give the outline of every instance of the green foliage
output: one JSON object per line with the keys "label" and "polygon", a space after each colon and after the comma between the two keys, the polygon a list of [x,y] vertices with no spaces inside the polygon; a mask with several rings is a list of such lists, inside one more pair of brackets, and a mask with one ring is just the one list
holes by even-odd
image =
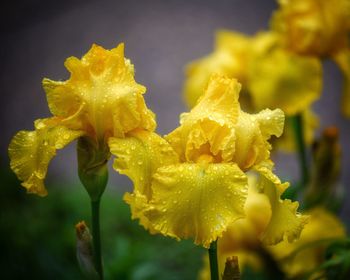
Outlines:
{"label": "green foliage", "polygon": [[336,280],[349,279],[350,277],[350,239],[346,239],[337,241],[333,243],[327,248],[326,255],[326,261],[321,265],[321,269],[325,268],[327,279],[332,279]]}
{"label": "green foliage", "polygon": [[[13,174],[7,170],[1,170],[0,176],[2,183],[0,202],[1,208],[0,239],[2,252],[0,257],[1,279],[84,279],[80,271],[76,258],[76,241],[74,225],[81,220],[85,220],[90,227],[90,204],[88,195],[81,185],[54,187],[49,188],[49,195],[45,198],[28,195],[19,187],[19,183]],[[138,225],[138,221],[131,221],[130,209],[122,200],[121,194],[107,189],[106,194],[102,197],[101,214],[101,227],[102,243],[105,271],[105,279],[130,279],[134,280],[161,279],[195,279],[202,262],[202,255],[206,253],[204,249],[194,246],[192,241],[180,242],[161,236],[151,235]]]}

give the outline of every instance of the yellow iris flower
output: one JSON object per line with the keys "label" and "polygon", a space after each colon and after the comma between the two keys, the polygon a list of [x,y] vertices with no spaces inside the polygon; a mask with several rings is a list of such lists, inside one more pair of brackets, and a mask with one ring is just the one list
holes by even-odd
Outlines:
{"label": "yellow iris flower", "polygon": [[[217,75],[213,75],[204,94],[191,112],[182,114],[180,120],[181,125],[163,139],[154,133],[141,130],[132,132],[131,137],[109,139],[111,151],[117,157],[113,167],[120,172],[129,176],[134,184],[134,192],[125,194],[124,200],[131,206],[132,218],[139,218],[142,225],[153,233],[158,232],[178,239],[193,238],[195,243],[207,247],[223,233],[233,221],[244,216],[244,206],[246,199],[248,186],[245,171],[254,168],[271,176],[269,157],[271,147],[268,141],[271,135],[280,136],[283,130],[284,114],[278,109],[272,111],[267,109],[253,115],[241,111],[238,101],[240,85],[236,80]],[[279,192],[276,186],[270,193]]]}
{"label": "yellow iris flower", "polygon": [[340,50],[348,47],[349,42],[350,20],[350,0],[278,0],[279,8],[272,17],[271,23],[272,29],[280,33],[286,47],[294,52],[305,55],[311,55],[320,57],[331,56]]}
{"label": "yellow iris flower", "polygon": [[109,157],[108,139],[112,137],[125,137],[129,132],[140,128],[153,131],[155,127],[154,115],[146,106],[142,94],[146,91],[145,87],[135,82],[134,77],[134,68],[130,61],[124,57],[124,44],[120,45],[112,50],[107,50],[95,44],[80,60],[75,57],[69,57],[65,62],[65,66],[71,74],[67,81],[53,81],[45,78],[42,83],[46,93],[49,107],[53,117],[37,120],[34,131],[21,131],[16,134],[9,145],[9,154],[11,167],[29,193],[34,193],[44,197],[47,193],[43,182],[46,176],[49,161],[55,156],[57,149],[61,149],[77,138],[83,138],[89,142],[100,155],[100,163],[104,164]]}
{"label": "yellow iris flower", "polygon": [[[324,252],[331,239],[346,237],[346,235],[344,226],[338,218],[323,208],[315,208],[306,213],[310,215],[310,220],[301,234],[299,239],[293,243],[289,243],[284,241],[274,246],[269,247],[269,249],[274,256],[274,257],[281,265],[281,267],[289,277],[296,277],[308,272],[322,263],[324,259]],[[324,239],[325,242],[317,244],[315,242],[323,241]]]}

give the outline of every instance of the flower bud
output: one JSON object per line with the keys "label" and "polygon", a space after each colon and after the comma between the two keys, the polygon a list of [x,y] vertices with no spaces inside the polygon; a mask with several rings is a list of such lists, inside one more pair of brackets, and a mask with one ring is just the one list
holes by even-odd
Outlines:
{"label": "flower bud", "polygon": [[79,222],[75,225],[77,240],[77,258],[81,269],[84,275],[89,279],[100,279],[95,269],[93,260],[92,237],[88,228],[84,221]]}
{"label": "flower bud", "polygon": [[224,280],[240,280],[240,272],[239,268],[238,257],[237,256],[233,256],[226,259],[225,267],[224,272],[222,278]]}

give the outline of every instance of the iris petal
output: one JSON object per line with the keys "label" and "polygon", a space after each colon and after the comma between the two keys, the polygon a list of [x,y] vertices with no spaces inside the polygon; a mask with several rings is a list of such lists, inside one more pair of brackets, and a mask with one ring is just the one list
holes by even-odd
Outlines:
{"label": "iris petal", "polygon": [[[54,125],[55,120],[46,119],[48,120],[42,120],[35,125],[40,127],[33,131],[21,131],[16,134],[9,145],[10,164],[12,169],[21,181],[23,181],[22,185],[26,188],[29,193],[34,193],[43,196],[47,195],[47,192],[43,182],[46,176],[49,163],[56,153],[56,149],[61,149],[71,142],[84,134],[82,131],[74,131],[62,126],[59,122]],[[51,125],[45,125],[45,123],[49,123]]]}
{"label": "iris petal", "polygon": [[284,236],[290,242],[291,242],[299,238],[301,232],[308,220],[308,216],[302,215],[297,212],[298,202],[292,202],[291,200],[287,199],[282,200],[280,196],[288,186],[288,183],[282,183],[277,176],[273,174],[269,168],[260,166],[255,168],[260,173],[259,186],[260,192],[265,194],[269,199],[271,205],[272,213],[271,219],[262,236],[262,241],[267,245],[273,245],[283,240]]}
{"label": "iris petal", "polygon": [[233,126],[239,115],[240,111],[238,100],[240,85],[235,79],[231,79],[215,74],[211,78],[205,93],[190,113],[182,114],[180,120],[181,126],[165,137],[173,147],[175,151],[179,154],[182,161],[196,162],[199,156],[205,152],[216,158],[216,161],[229,161],[233,156],[234,151],[235,133]]}
{"label": "iris petal", "polygon": [[134,182],[134,187],[140,194],[145,195],[149,200],[152,195],[151,184],[152,177],[159,167],[166,165],[175,164],[178,162],[178,157],[169,144],[162,138],[156,134],[145,130],[136,130],[129,133],[126,138],[109,138],[109,145],[111,153],[117,157],[114,162],[113,166],[119,173],[127,175]]}
{"label": "iris petal", "polygon": [[279,137],[282,133],[284,126],[284,113],[279,109],[271,110],[267,109],[253,115],[242,112],[240,114],[237,122],[234,127],[236,136],[235,153],[233,160],[235,162],[239,165],[241,169],[245,171],[258,164],[268,159],[270,155],[271,146],[268,141],[272,135]]}
{"label": "iris petal", "polygon": [[210,243],[218,238],[227,228],[230,223],[244,215],[243,209],[247,193],[247,179],[244,173],[234,164],[225,163],[204,165],[184,163],[175,165],[165,166],[158,169],[152,184],[153,196],[150,204],[152,208],[144,213],[155,229],[165,235],[174,236],[180,239],[193,237],[196,244],[201,244],[205,247],[209,247]]}

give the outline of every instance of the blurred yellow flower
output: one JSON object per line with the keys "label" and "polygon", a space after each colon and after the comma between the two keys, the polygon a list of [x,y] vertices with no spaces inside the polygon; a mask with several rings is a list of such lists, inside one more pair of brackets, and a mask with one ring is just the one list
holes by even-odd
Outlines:
{"label": "blurred yellow flower", "polygon": [[320,61],[316,58],[299,56],[285,50],[278,45],[276,34],[269,32],[264,32],[256,35],[252,40],[252,50],[250,60],[248,67],[248,78],[247,85],[255,111],[264,108],[279,108],[283,110],[287,116],[292,116],[302,112],[308,109],[312,103],[320,98],[322,87],[322,69]]}
{"label": "blurred yellow flower", "polygon": [[37,120],[35,124],[35,131],[19,131],[12,140],[9,147],[9,154],[11,162],[11,167],[29,193],[35,193],[42,196],[48,194],[43,183],[46,176],[49,161],[55,156],[57,149],[61,149],[72,141],[80,137],[86,138],[96,151],[102,151],[103,155],[100,163],[105,163],[109,157],[109,149],[107,145],[108,137],[123,137],[133,130],[140,128],[153,131],[155,127],[154,115],[146,106],[142,94],[146,91],[145,87],[136,83],[134,79],[134,68],[130,61],[124,57],[124,45],[120,43],[118,47],[109,51],[95,44],[80,60],[75,57],[70,57],[65,61],[65,65],[71,75],[67,81],[53,81],[45,78],[42,83],[46,93],[50,111],[54,116],[50,118]]}
{"label": "blurred yellow flower", "polygon": [[292,52],[302,55],[311,56],[319,58],[332,58],[338,65],[344,77],[343,84],[343,99],[341,105],[343,114],[347,117],[350,117],[350,40],[350,0],[279,0],[279,8],[274,14],[271,21],[272,29],[278,33],[281,39],[282,46]]}
{"label": "blurred yellow flower", "polygon": [[[223,233],[233,221],[244,216],[244,205],[247,195],[247,177],[244,172],[255,167],[257,171],[271,177],[269,155],[271,147],[267,140],[273,135],[280,136],[283,130],[284,115],[281,110],[266,110],[254,115],[247,114],[241,110],[238,101],[240,86],[236,80],[213,74],[205,93],[191,112],[182,114],[179,127],[169,134],[164,139],[151,132],[143,131],[135,131],[124,139],[110,138],[109,143],[113,154],[117,156],[114,166],[116,170],[127,175],[133,180],[135,189],[133,193],[125,195],[125,201],[131,205],[133,218],[139,218],[141,224],[152,232],[157,232],[180,239],[194,238],[195,243],[207,247]],[[275,185],[268,190],[272,194],[280,192]],[[280,210],[276,203],[276,211]],[[276,239],[280,238],[278,231]]]}
{"label": "blurred yellow flower", "polygon": [[247,49],[249,46],[249,38],[242,34],[225,30],[221,30],[216,33],[214,52],[202,58],[189,63],[186,67],[186,80],[184,86],[184,98],[187,105],[191,108],[194,106],[199,98],[203,93],[208,83],[210,76],[215,73],[227,76],[232,78],[236,78],[240,83],[244,83],[246,78],[246,61]]}
{"label": "blurred yellow flower", "polygon": [[245,92],[243,96],[243,107],[251,109],[256,112],[265,108],[280,108],[288,115],[295,115],[309,108],[312,103],[320,97],[322,85],[322,69],[320,61],[316,58],[299,56],[289,52],[282,48],[279,43],[279,38],[275,32],[262,32],[250,37],[241,34],[228,31],[218,31],[216,39],[216,46],[213,53],[208,56],[191,63],[187,68],[184,89],[185,100],[190,107],[194,106],[208,82],[209,77],[213,73],[225,74],[229,77],[238,77],[238,80],[243,83]]}
{"label": "blurred yellow flower", "polygon": [[289,277],[296,277],[308,272],[322,263],[324,259],[324,253],[327,246],[331,241],[332,239],[344,237],[346,236],[345,229],[341,222],[338,218],[323,208],[316,208],[309,211],[310,219],[309,223],[305,227],[301,234],[300,238],[296,241],[291,243],[284,241],[274,246],[270,246],[269,249],[274,256],[274,257],[280,264],[282,268]]}
{"label": "blurred yellow flower", "polygon": [[284,45],[290,50],[296,53],[304,55],[310,55],[322,57],[331,56],[340,50],[348,47],[349,42],[350,20],[350,0],[278,0],[279,8],[272,17],[271,23],[272,29],[276,31],[281,35]]}

